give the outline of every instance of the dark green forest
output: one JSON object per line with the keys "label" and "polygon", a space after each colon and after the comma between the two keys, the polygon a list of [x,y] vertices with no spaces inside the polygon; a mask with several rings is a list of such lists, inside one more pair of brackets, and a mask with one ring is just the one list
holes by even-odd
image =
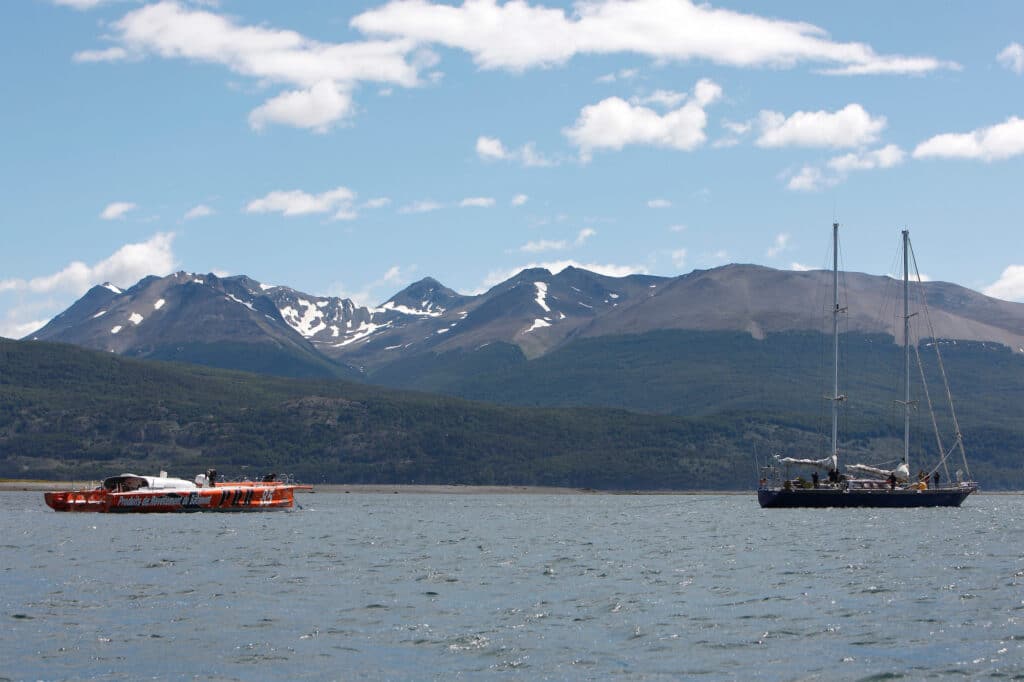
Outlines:
{"label": "dark green forest", "polygon": [[[189,477],[212,466],[227,474],[256,476],[271,471],[291,474],[303,482],[540,485],[617,489],[750,489],[755,481],[754,460],[776,450],[799,456],[818,456],[825,448],[820,388],[808,398],[796,398],[808,388],[792,375],[806,370],[793,347],[751,340],[758,353],[730,365],[711,350],[734,356],[748,342],[741,337],[689,339],[681,352],[678,339],[655,336],[606,340],[574,361],[554,356],[523,364],[504,348],[506,368],[483,362],[459,379],[476,400],[385,388],[336,379],[284,379],[190,365],[128,359],[59,344],[0,340],[0,477],[72,480],[92,479],[124,471],[149,474],[161,469]],[[980,344],[947,364],[975,370],[974,377],[959,385],[960,395],[983,387],[1002,394],[984,398],[1001,408],[993,415],[963,428],[974,475],[986,489],[1024,489],[1024,430],[1006,399],[1021,396],[1020,358]],[[844,452],[868,456],[893,445],[901,427],[895,420],[844,410]],[[882,372],[855,392],[891,389],[894,377]],[[599,359],[618,348],[622,359],[601,381]],[[598,404],[617,395],[625,408],[546,406],[559,403]],[[658,355],[671,344],[686,359],[676,364]],[[796,343],[820,344],[820,338],[797,335]]]}

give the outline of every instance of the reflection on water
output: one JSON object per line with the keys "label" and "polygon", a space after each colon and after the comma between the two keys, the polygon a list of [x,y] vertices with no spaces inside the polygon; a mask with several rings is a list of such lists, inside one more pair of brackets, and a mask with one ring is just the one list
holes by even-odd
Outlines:
{"label": "reflection on water", "polygon": [[497,675],[522,679],[885,679],[1019,677],[1024,674],[1024,513],[1024,497],[975,495],[959,510],[761,510],[753,496],[452,495],[306,495],[301,512],[268,514],[127,515],[57,514],[44,507],[40,493],[3,493],[0,514],[0,679],[171,678],[443,679]]}

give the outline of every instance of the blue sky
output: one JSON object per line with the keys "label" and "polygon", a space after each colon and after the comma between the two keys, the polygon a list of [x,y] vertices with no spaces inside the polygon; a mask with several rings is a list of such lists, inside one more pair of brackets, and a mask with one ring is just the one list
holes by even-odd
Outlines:
{"label": "blue sky", "polygon": [[0,335],[22,337],[63,309],[95,283],[132,284],[143,276],[180,270],[241,274],[315,294],[352,296],[359,304],[376,305],[412,281],[431,275],[464,294],[480,291],[531,264],[557,269],[571,263],[610,274],[638,272],[669,276],[737,261],[790,269],[826,267],[832,218],[843,224],[843,264],[848,269],[879,274],[894,272],[900,229],[909,226],[923,274],[1024,302],[1024,201],[1024,3],[778,2],[698,4],[676,0],[341,2],[11,0],[0,7],[0,74],[3,84],[0,225]]}

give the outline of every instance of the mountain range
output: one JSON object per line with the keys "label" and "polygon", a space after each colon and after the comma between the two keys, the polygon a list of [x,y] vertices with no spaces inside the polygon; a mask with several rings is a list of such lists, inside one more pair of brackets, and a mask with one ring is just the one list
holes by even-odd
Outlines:
{"label": "mountain range", "polygon": [[[571,266],[555,274],[543,269],[528,269],[478,295],[462,295],[429,277],[410,285],[377,307],[358,306],[350,299],[311,295],[286,286],[264,284],[245,276],[221,277],[180,272],[164,277],[146,277],[127,290],[109,283],[94,288],[28,339],[62,342],[134,357],[182,361],[289,376],[366,378],[389,377],[384,383],[394,383],[395,368],[403,367],[407,386],[418,386],[416,373],[457,356],[472,364],[474,355],[495,344],[530,362],[584,340],[674,330],[701,332],[742,332],[759,341],[779,332],[822,331],[831,303],[831,273],[823,271],[786,271],[751,265],[729,265],[672,278],[642,275],[613,278]],[[917,332],[916,337],[991,342],[1024,354],[1024,304],[998,300],[948,282],[925,282],[920,286],[933,328]],[[889,277],[843,272],[843,332],[883,335],[902,340],[902,310],[897,304],[901,284]]]}

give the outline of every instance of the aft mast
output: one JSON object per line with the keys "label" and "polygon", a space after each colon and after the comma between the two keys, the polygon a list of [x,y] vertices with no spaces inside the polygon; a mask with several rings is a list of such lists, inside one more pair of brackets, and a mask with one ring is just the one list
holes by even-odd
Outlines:
{"label": "aft mast", "polygon": [[910,409],[911,405],[910,388],[910,375],[911,369],[909,336],[910,330],[909,295],[909,230],[905,229],[902,232],[903,264],[903,313],[904,325],[903,334],[904,356],[904,449],[902,462],[906,465],[909,471],[910,424]]}
{"label": "aft mast", "polygon": [[838,473],[838,415],[839,403],[847,397],[839,394],[839,316],[845,309],[840,308],[838,289],[838,238],[839,222],[833,222],[833,354],[834,358],[833,391],[829,399],[832,403],[831,409],[832,423],[831,455],[832,459],[832,469]]}

